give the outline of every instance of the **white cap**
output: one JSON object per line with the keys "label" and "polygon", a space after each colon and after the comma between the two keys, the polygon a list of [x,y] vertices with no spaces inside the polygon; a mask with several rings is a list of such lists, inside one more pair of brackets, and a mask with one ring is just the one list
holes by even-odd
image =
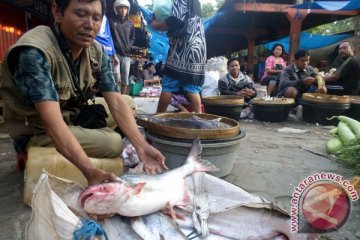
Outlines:
{"label": "white cap", "polygon": [[116,8],[123,6],[128,8],[130,12],[130,4],[128,0],[116,0],[114,3],[114,9],[116,16],[117,14]]}

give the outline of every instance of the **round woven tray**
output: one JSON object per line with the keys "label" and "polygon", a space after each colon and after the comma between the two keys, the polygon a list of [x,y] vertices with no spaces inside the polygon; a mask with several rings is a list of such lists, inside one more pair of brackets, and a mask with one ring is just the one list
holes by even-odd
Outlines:
{"label": "round woven tray", "polygon": [[222,95],[218,96],[215,96],[203,97],[201,101],[205,104],[220,105],[242,105],[244,104],[244,100],[243,98],[239,96],[229,95]]}
{"label": "round woven tray", "polygon": [[348,96],[341,96],[328,94],[312,93],[305,93],[302,95],[302,99],[303,99],[310,102],[321,103],[327,103],[342,104],[346,104],[350,103],[350,100]]}
{"label": "round woven tray", "polygon": [[274,98],[271,100],[265,100],[261,98],[255,98],[252,100],[252,104],[257,105],[291,105],[295,103],[294,99],[292,98]]}
{"label": "round woven tray", "polygon": [[349,97],[350,101],[350,103],[355,104],[360,104],[360,96],[347,95],[346,97]]}
{"label": "round woven tray", "polygon": [[157,134],[164,136],[183,139],[195,139],[199,137],[199,139],[225,139],[237,136],[240,131],[240,126],[238,122],[232,119],[221,116],[201,113],[164,113],[155,115],[156,117],[165,118],[172,118],[183,119],[192,117],[194,115],[203,119],[211,120],[214,119],[221,118],[221,122],[228,124],[231,127],[223,129],[197,129],[174,127],[168,126],[152,122],[149,119],[145,127],[150,131]]}

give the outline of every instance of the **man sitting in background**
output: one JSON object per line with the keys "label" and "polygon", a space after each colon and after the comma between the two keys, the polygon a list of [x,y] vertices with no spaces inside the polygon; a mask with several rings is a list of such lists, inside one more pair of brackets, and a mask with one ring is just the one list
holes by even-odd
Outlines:
{"label": "man sitting in background", "polygon": [[256,96],[256,92],[253,81],[249,76],[243,74],[240,70],[240,61],[236,58],[232,58],[228,60],[227,65],[228,69],[228,73],[220,78],[218,82],[218,88],[221,95],[235,95],[243,97],[247,101],[248,101]]}
{"label": "man sitting in background", "polygon": [[340,65],[334,73],[324,78],[327,84],[332,85],[336,84],[344,88],[337,93],[344,95],[360,95],[360,65],[356,60],[354,56],[353,49],[352,45],[348,42],[344,42],[339,45],[338,51],[341,61]]}
{"label": "man sitting in background", "polygon": [[297,102],[301,97],[303,93],[310,92],[326,93],[326,88],[318,88],[316,79],[315,78],[317,75],[312,67],[308,65],[310,58],[309,53],[305,50],[298,50],[295,54],[295,59],[294,63],[287,66],[282,73],[280,77],[279,91],[278,96],[281,97],[295,98]]}

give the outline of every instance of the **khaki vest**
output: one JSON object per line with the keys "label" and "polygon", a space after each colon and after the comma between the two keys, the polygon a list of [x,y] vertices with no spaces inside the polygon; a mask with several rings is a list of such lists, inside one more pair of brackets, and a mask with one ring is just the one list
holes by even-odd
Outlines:
{"label": "khaki vest", "polygon": [[[15,45],[8,50],[6,55],[2,64],[2,79],[0,88],[0,92],[5,104],[3,111],[4,119],[10,135],[15,140],[20,139],[25,136],[40,134],[44,134],[44,129],[39,116],[33,104],[27,104],[16,86],[13,75],[14,71],[13,67],[18,59],[18,51],[21,46],[29,46],[37,48],[45,55],[50,66],[50,72],[57,92],[59,97],[59,102],[64,120],[67,124],[71,124],[70,119],[76,115],[82,102],[80,95],[76,90],[71,77],[71,73],[65,58],[62,53],[58,44],[57,40],[49,27],[45,26],[39,26],[24,34]],[[100,70],[102,55],[102,50],[100,44],[95,41],[90,47],[83,50],[80,57],[80,71],[79,76],[80,85],[86,97],[89,98],[94,95],[93,87],[96,81],[94,77]]]}

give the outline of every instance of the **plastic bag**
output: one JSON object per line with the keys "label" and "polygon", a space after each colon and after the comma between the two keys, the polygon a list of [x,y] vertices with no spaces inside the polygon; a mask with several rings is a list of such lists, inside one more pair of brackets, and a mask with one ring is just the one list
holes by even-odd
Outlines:
{"label": "plastic bag", "polygon": [[153,9],[155,16],[156,20],[159,21],[163,20],[171,16],[172,12],[172,7],[173,5],[172,0],[156,0],[153,5]]}
{"label": "plastic bag", "polygon": [[205,74],[205,79],[203,87],[201,93],[202,97],[215,96],[221,95],[219,94],[218,85],[218,81],[220,77],[219,73],[216,71],[206,71]]}

